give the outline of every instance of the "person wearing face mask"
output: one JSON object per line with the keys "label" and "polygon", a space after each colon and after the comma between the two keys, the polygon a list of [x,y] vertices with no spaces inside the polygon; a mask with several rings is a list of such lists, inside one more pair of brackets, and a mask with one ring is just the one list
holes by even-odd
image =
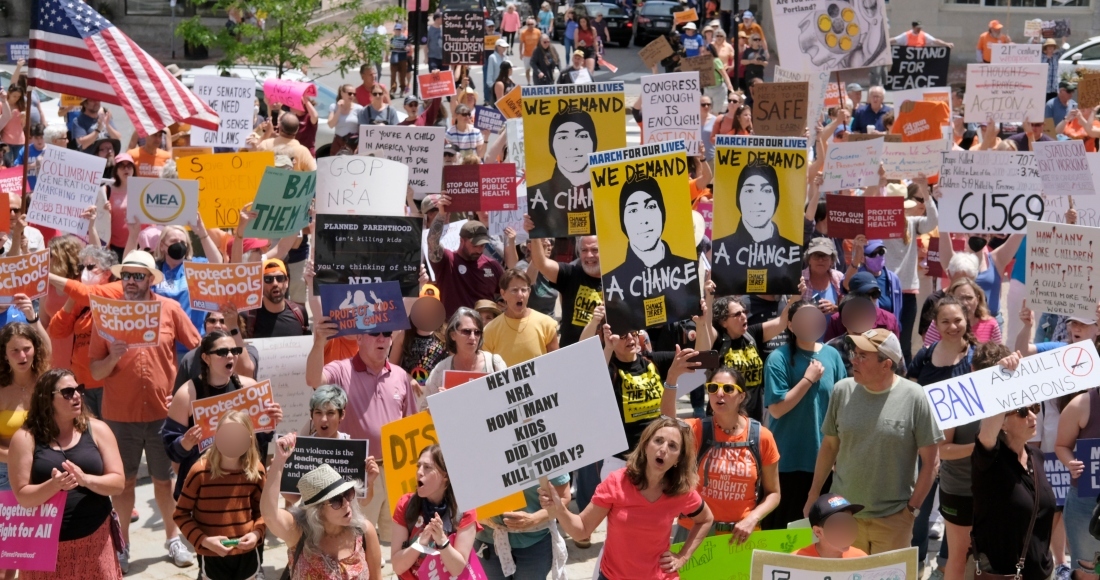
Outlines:
{"label": "person wearing face mask", "polygon": [[[990,249],[988,243],[991,236],[986,234],[972,234],[968,236],[964,251],[974,254],[979,258],[979,270],[975,280],[984,293],[990,311],[1004,331],[1004,318],[1001,311],[1001,289],[1003,281],[1002,274],[1021,248],[1026,235],[1017,233],[1009,236],[1006,241],[995,249]],[[949,264],[956,251],[952,244],[941,238],[940,249],[940,262]],[[1027,263],[1026,256],[1019,256],[1017,268],[1021,268],[1020,261]]]}
{"label": "person wearing face mask", "polygon": [[903,302],[901,294],[902,289],[900,280],[896,274],[885,267],[887,250],[882,240],[867,240],[861,234],[853,242],[853,250],[851,263],[846,273],[845,282],[845,287],[848,288],[850,281],[854,275],[860,272],[867,272],[871,274],[880,290],[878,301],[878,306],[884,310],[893,314],[896,320],[900,320]]}

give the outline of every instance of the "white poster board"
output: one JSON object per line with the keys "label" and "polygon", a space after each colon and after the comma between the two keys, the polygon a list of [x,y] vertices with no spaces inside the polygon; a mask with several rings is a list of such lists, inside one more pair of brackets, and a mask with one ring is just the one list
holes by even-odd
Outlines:
{"label": "white poster board", "polygon": [[940,139],[917,142],[887,142],[883,144],[882,163],[887,179],[914,179],[920,174],[930,177],[939,173],[942,160],[943,153],[950,150],[951,139]]}
{"label": "white poster board", "polygon": [[[1029,221],[1027,228],[1027,252],[1026,279],[1029,292],[1028,305],[1035,310],[1059,315],[1083,317],[1089,319],[1095,318],[1100,290],[1100,263],[1096,256],[1100,249],[1100,229],[1093,227],[1034,221]],[[1091,280],[1094,274],[1099,276],[1097,281]]]}
{"label": "white poster board", "polygon": [[1037,169],[1042,183],[1043,193],[1048,196],[1069,195],[1080,196],[1084,195],[1089,196],[1096,194],[1092,173],[1085,149],[1084,142],[1080,140],[1069,140],[1067,141],[1037,141],[1032,144],[1037,162]]}
{"label": "white poster board", "polygon": [[990,45],[991,53],[991,64],[1030,64],[1041,63],[1041,44],[998,43]]}
{"label": "white poster board", "polygon": [[1001,151],[951,151],[943,154],[939,180],[942,196],[939,204],[940,232],[973,233],[1025,232],[1028,220],[1042,218],[1044,201],[1041,195],[1042,184],[1039,177],[1034,153]]}
{"label": "white poster board", "polygon": [[28,223],[56,229],[83,237],[88,234],[89,220],[81,217],[85,210],[96,204],[97,197],[106,162],[104,158],[48,144],[38,160],[40,165],[34,192],[27,215]]}
{"label": "white poster board", "polygon": [[253,79],[203,75],[195,77],[192,91],[219,115],[219,128],[216,132],[192,126],[189,144],[196,147],[217,147],[237,149],[245,147],[245,141],[253,129],[253,118],[256,95],[256,86]]}
{"label": "white poster board", "polygon": [[592,338],[431,396],[428,400],[438,437],[447,460],[448,474],[459,505],[470,506],[482,505],[535,485],[540,477],[552,478],[626,450],[627,443],[599,338]]}
{"label": "white poster board", "polygon": [[[525,173],[525,143],[523,118],[507,119],[505,126],[505,135],[507,140],[506,147],[506,161],[516,165],[517,178]],[[518,207],[523,208],[527,206],[519,202]]]}
{"label": "white poster board", "polygon": [[823,173],[824,181],[820,190],[830,192],[853,188],[878,185],[879,179],[878,171],[884,147],[884,138],[831,144],[827,151]]}
{"label": "white poster board", "polygon": [[317,159],[317,175],[315,209],[318,214],[367,215],[378,216],[405,216],[409,168],[401,163],[378,157],[353,156],[345,155]]}
{"label": "white poster board", "polygon": [[[459,220],[444,225],[440,240],[440,246],[445,249],[453,251],[457,251],[460,245],[460,235],[461,227],[469,220]],[[430,279],[435,281],[436,279],[430,260],[428,259],[429,253],[427,242],[430,227],[426,227],[422,229],[422,243],[421,254],[423,257],[423,263]],[[517,208],[524,208],[525,206],[517,204]]]}
{"label": "white poster board", "polygon": [[359,154],[364,155],[370,153],[405,165],[409,168],[408,183],[413,189],[415,199],[421,200],[425,195],[442,192],[443,149],[445,144],[445,128],[439,127],[364,125],[359,127]]}
{"label": "white poster board", "polygon": [[917,563],[919,550],[915,547],[909,547],[858,558],[820,558],[760,550],[753,551],[749,580],[920,580]]}
{"label": "white poster board", "polygon": [[250,339],[246,341],[257,349],[259,358],[256,371],[257,380],[271,380],[273,398],[282,406],[283,420],[279,425],[279,433],[300,432],[310,423],[309,400],[314,392],[305,382],[306,360],[313,344],[313,336],[291,336],[285,337]]}
{"label": "white poster board", "polygon": [[991,119],[995,122],[1041,122],[1044,117],[1047,76],[1050,68],[1045,64],[971,64],[967,65],[965,101],[965,122],[983,123]]}
{"label": "white poster board", "polygon": [[776,38],[783,40],[778,45],[779,63],[785,68],[796,71],[840,70],[892,64],[892,52],[889,43],[886,2],[862,2],[840,3],[829,0],[772,0],[771,15]]}
{"label": "white poster board", "polygon": [[169,225],[195,224],[198,210],[198,181],[192,180],[141,178],[143,177],[130,177],[127,187],[127,223],[131,223],[135,220],[142,224]]}
{"label": "white poster board", "polygon": [[642,128],[643,144],[657,143],[667,141],[684,140],[687,147],[687,154],[692,157],[702,153],[701,130],[702,123],[700,102],[701,98],[700,76],[696,71],[643,76],[641,80],[641,98]]}
{"label": "white poster board", "polygon": [[517,186],[517,209],[510,211],[488,211],[489,221],[487,227],[491,236],[502,236],[506,227],[510,227],[516,232],[516,244],[524,244],[529,238],[528,232],[523,228],[523,217],[526,212],[526,182],[519,182]]}

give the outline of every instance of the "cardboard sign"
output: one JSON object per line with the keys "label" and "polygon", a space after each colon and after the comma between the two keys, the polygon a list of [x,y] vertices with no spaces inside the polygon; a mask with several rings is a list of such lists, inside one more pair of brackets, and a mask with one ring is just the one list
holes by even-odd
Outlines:
{"label": "cardboard sign", "polygon": [[428,397],[440,443],[448,460],[448,473],[459,505],[482,505],[535,485],[540,477],[552,478],[621,452],[628,447],[599,339],[588,339],[452,389]]}
{"label": "cardboard sign", "polygon": [[173,146],[172,153],[171,151],[173,161],[182,157],[188,157],[200,155],[209,155],[213,154],[213,148],[209,147]]}
{"label": "cardboard sign", "polygon": [[158,300],[146,301],[130,301],[105,298],[93,295],[89,297],[91,312],[95,329],[99,336],[109,344],[119,340],[132,348],[155,346],[159,345],[159,332],[161,312],[161,304]]}
{"label": "cardboard sign", "polygon": [[27,213],[27,223],[58,229],[63,232],[84,236],[88,233],[89,221],[81,217],[89,207],[95,205],[106,162],[104,158],[47,144],[44,151],[36,160],[39,164],[38,176],[30,206]]}
{"label": "cardboard sign", "polygon": [[1024,36],[1028,38],[1042,38],[1042,33],[1043,23],[1042,19],[1033,19],[1024,21]]}
{"label": "cardboard sign", "polygon": [[481,65],[483,60],[484,52],[485,19],[482,10],[470,11],[453,11],[449,10],[443,12],[442,32],[443,46],[443,65]]}
{"label": "cardboard sign", "polygon": [[303,97],[316,97],[317,93],[316,86],[311,82],[302,82],[276,78],[266,78],[263,84],[264,99],[270,107],[276,107],[280,105],[287,105],[296,109],[302,109],[302,103]]}
{"label": "cardboard sign", "polygon": [[661,61],[676,53],[665,35],[658,36],[639,51],[639,56],[646,67],[651,69],[659,65]]}
{"label": "cardboard sign", "polygon": [[979,233],[1024,232],[1029,220],[1040,220],[1044,213],[1044,200],[1040,194],[1042,186],[1034,153],[998,151],[950,151],[944,153],[939,179],[942,196],[939,203],[940,232]]}
{"label": "cardboard sign", "polygon": [[693,8],[688,9],[673,13],[674,21],[674,26],[678,26],[690,22],[695,22],[699,20],[697,11]]}
{"label": "cardboard sign", "polygon": [[1047,196],[1066,195],[1096,195],[1094,184],[1083,140],[1069,140],[1067,141],[1038,141],[1032,144],[1036,159],[1037,167],[1043,190]]}
{"label": "cardboard sign", "polygon": [[830,0],[792,0],[779,6],[772,2],[772,25],[777,39],[782,39],[777,45],[778,59],[786,69],[801,71],[824,70],[842,70],[892,64],[888,31],[886,3],[860,6],[848,3],[837,3]]}
{"label": "cardboard sign", "polygon": [[147,178],[134,176],[130,178],[127,187],[127,224],[136,221],[143,224],[168,225],[185,225],[195,223],[198,211],[199,182],[194,180]]}
{"label": "cardboard sign", "polygon": [[809,92],[809,82],[794,82],[792,83],[763,83],[753,86],[753,97],[752,122],[754,134],[770,136],[801,137],[806,128]]}
{"label": "cardboard sign", "polygon": [[1027,283],[1029,290],[1029,306],[1036,310],[1064,316],[1082,316],[1088,319],[1095,318],[1100,288],[1091,278],[1098,264],[1096,252],[1100,247],[1100,228],[1043,222],[1029,220],[1027,227],[1028,236],[1027,253]]}
{"label": "cardboard sign", "polygon": [[1079,80],[1077,91],[1077,98],[1078,104],[1081,109],[1091,109],[1100,104],[1100,74],[1086,74]]}
{"label": "cardboard sign", "polygon": [[1022,359],[1016,371],[1011,372],[998,365],[923,387],[926,397],[931,405],[935,419],[941,429],[948,429],[1007,412],[1029,405],[1091,388],[1100,380],[1099,358],[1095,345],[1088,340],[1073,344]]}
{"label": "cardboard sign", "polygon": [[426,74],[418,75],[418,84],[422,100],[448,97],[456,95],[456,86],[454,81],[453,72],[449,70],[443,70]]}
{"label": "cardboard sign", "polygon": [[892,63],[884,84],[885,90],[892,91],[909,90],[909,89],[947,86],[948,72],[950,61],[950,48],[942,46],[930,46],[918,47],[896,45],[892,47]]}
{"label": "cardboard sign", "polygon": [[3,523],[0,527],[0,539],[5,547],[0,553],[0,567],[7,570],[56,571],[61,525],[68,491],[59,491],[44,503],[34,507],[24,507],[19,504],[12,491],[0,491],[0,512]]}
{"label": "cardboard sign", "polygon": [[865,140],[831,144],[827,151],[823,173],[824,181],[821,187],[821,191],[832,191],[878,185],[879,181],[878,172],[885,140],[878,138]]}
{"label": "cardboard sign", "polygon": [[498,34],[492,35],[484,35],[484,47],[485,51],[491,51],[495,50],[495,44],[502,37]]}
{"label": "cardboard sign", "polygon": [[643,77],[641,82],[642,144],[648,144],[680,140],[686,141],[688,156],[700,155],[703,150],[701,135],[702,120],[700,103],[702,94],[698,76],[690,72],[679,72]]}
{"label": "cardboard sign", "polygon": [[1044,117],[1046,84],[1049,67],[1045,64],[979,64],[969,63],[967,67],[965,101],[965,122],[984,123],[991,118],[995,122],[1040,122]]}
{"label": "cardboard sign", "polygon": [[270,151],[247,152],[201,155],[177,159],[179,178],[198,180],[199,202],[199,212],[207,228],[234,228],[239,221],[241,208],[253,201],[267,167],[274,167],[274,153]]}
{"label": "cardboard sign", "polygon": [[[253,108],[256,97],[254,80],[250,79],[219,76],[199,75],[194,78],[193,92],[219,115],[219,127],[217,132],[192,126],[190,133],[191,146],[232,148],[237,149],[244,147],[247,138],[253,129]],[[265,91],[265,98],[269,94]],[[299,104],[294,108],[301,108]]]}
{"label": "cardboard sign", "polygon": [[404,306],[400,285],[396,282],[383,282],[374,284],[325,284],[320,286],[320,295],[323,311],[330,321],[337,324],[338,331],[335,337],[360,334],[389,332],[411,328]]}
{"label": "cardboard sign", "polygon": [[39,251],[15,256],[0,256],[0,305],[12,303],[16,294],[24,294],[33,300],[46,296],[49,279],[50,249],[44,249]]}
{"label": "cardboard sign", "polygon": [[[345,479],[367,483],[366,460],[368,451],[368,439],[345,439],[299,436],[296,441],[294,450],[283,468],[280,489],[282,493],[298,494],[298,484],[302,476],[326,463]],[[361,498],[366,496],[365,487],[363,492],[356,495]]]}
{"label": "cardboard sign", "polygon": [[448,370],[444,372],[444,380],[441,390],[445,390],[462,385],[472,380],[485,376],[488,373],[472,371],[464,371]]}
{"label": "cardboard sign", "polygon": [[860,235],[865,235],[867,239],[903,239],[906,225],[903,203],[904,197],[876,197],[852,196],[828,194],[826,204],[830,234],[840,239],[852,239]]}
{"label": "cardboard sign", "polygon": [[902,580],[913,580],[919,578],[917,566],[918,548],[910,547],[859,558],[817,558],[767,551],[754,551],[752,555],[752,568],[749,576],[749,580],[826,580],[830,578],[876,578]]}
{"label": "cardboard sign", "polygon": [[84,98],[72,95],[66,94],[60,94],[61,107],[80,107],[84,100]]}
{"label": "cardboard sign", "polygon": [[262,262],[214,264],[184,261],[184,273],[189,291],[191,309],[210,312],[220,312],[226,303],[232,303],[239,313],[260,308],[262,304]]}
{"label": "cardboard sign", "polygon": [[494,108],[479,105],[475,107],[475,115],[474,126],[476,129],[488,131],[491,133],[498,133],[502,130],[507,119],[501,112]]}
{"label": "cardboard sign", "polygon": [[319,285],[330,283],[357,284],[391,281],[400,282],[403,296],[417,297],[419,288],[419,266],[421,262],[422,218],[408,218],[404,217],[318,214],[316,218],[316,234],[314,242],[314,259],[316,274],[314,291],[319,293]]}
{"label": "cardboard sign", "polygon": [[259,215],[245,227],[244,236],[274,240],[295,235],[310,223],[309,208],[314,199],[316,187],[316,172],[296,172],[288,169],[267,167],[265,171],[251,209]]}
{"label": "cardboard sign", "polygon": [[255,339],[245,341],[256,348],[258,356],[256,376],[268,377],[272,385],[273,396],[281,405],[283,412],[283,425],[289,425],[291,429],[300,429],[310,421],[310,411],[308,403],[313,391],[305,382],[306,361],[313,342],[313,337],[308,335]]}
{"label": "cardboard sign", "polygon": [[[365,125],[360,127],[359,152],[372,154],[407,166],[408,186],[412,187],[415,199],[421,199],[426,195],[440,192],[442,185],[443,150],[445,145],[445,127],[395,126],[369,126]],[[384,204],[388,212],[396,211],[388,204]]]}
{"label": "cardboard sign", "polygon": [[521,86],[517,85],[511,90],[503,95],[495,104],[498,111],[507,119],[522,119],[522,105]]}
{"label": "cardboard sign", "polygon": [[[788,70],[776,65],[774,71],[773,82],[805,82],[809,83],[807,111],[807,125],[810,142],[815,142],[821,126],[817,121],[821,119],[825,106],[836,106],[838,102],[836,83],[830,81],[830,71],[817,71],[801,72]],[[832,104],[827,103],[828,92],[831,87],[833,92],[832,99]]]}
{"label": "cardboard sign", "polygon": [[[759,531],[753,532],[743,543],[735,545],[737,549],[732,549],[728,535],[711,536],[705,539],[679,571],[680,580],[708,580],[724,577],[747,577],[751,569],[752,555],[756,550],[786,553],[791,553],[814,543],[814,536],[810,527],[800,529]],[[683,543],[670,545],[670,552],[678,554],[683,548]]]}
{"label": "cardboard sign", "polygon": [[[317,214],[371,215],[382,216],[405,216],[405,192],[408,185],[409,167],[401,163],[378,157],[350,156],[325,157],[317,160],[317,176],[315,209]],[[361,144],[364,131],[368,132],[373,126],[360,126]]]}
{"label": "cardboard sign", "polygon": [[715,85],[714,70],[714,58],[708,53],[692,57],[681,57],[680,62],[679,71],[684,72],[697,71],[699,75],[700,86],[704,88]]}
{"label": "cardboard sign", "polygon": [[1041,63],[1042,49],[1040,44],[1030,44],[1000,43],[990,45],[991,52],[990,53],[992,64],[1030,64]]}
{"label": "cardboard sign", "polygon": [[193,401],[191,407],[194,424],[201,427],[200,452],[204,451],[213,444],[218,424],[222,416],[229,411],[240,411],[250,415],[255,433],[275,431],[276,422],[266,411],[269,404],[275,403],[269,379],[238,390]]}
{"label": "cardboard sign", "polygon": [[[1071,487],[1071,478],[1068,468],[1058,460],[1054,452],[1044,453],[1044,469],[1047,479],[1051,486],[1056,498],[1056,505],[1060,506],[1064,506],[1066,494]],[[1093,440],[1078,440],[1078,449],[1081,445],[1081,441],[1095,441]],[[1090,461],[1081,460],[1088,466]]]}

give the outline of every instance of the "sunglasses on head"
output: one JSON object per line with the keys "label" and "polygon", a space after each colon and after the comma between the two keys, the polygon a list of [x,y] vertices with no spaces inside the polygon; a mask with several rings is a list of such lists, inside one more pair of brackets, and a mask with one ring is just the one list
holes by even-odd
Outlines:
{"label": "sunglasses on head", "polygon": [[123,281],[129,281],[131,280],[139,282],[144,281],[149,274],[144,273],[122,272],[120,275],[120,279]]}
{"label": "sunglasses on head", "polygon": [[71,400],[76,393],[83,397],[86,391],[85,385],[80,384],[74,387],[68,387],[56,390],[54,393],[59,394],[66,400]]}
{"label": "sunglasses on head", "polygon": [[713,382],[709,382],[705,384],[706,389],[709,394],[716,394],[720,388],[725,394],[732,394],[735,392],[744,392],[741,386],[734,384],[730,384]]}
{"label": "sunglasses on head", "polygon": [[215,349],[207,352],[207,353],[215,356],[224,358],[231,354],[235,356],[240,356],[244,349],[238,346],[239,347],[231,347]]}
{"label": "sunglasses on head", "polygon": [[286,282],[288,278],[284,275],[266,275],[262,277],[265,284],[277,283],[281,283]]}
{"label": "sunglasses on head", "polygon": [[1019,408],[1013,411],[1006,413],[1006,416],[1010,416],[1013,414],[1021,418],[1027,418],[1029,413],[1035,414],[1037,417],[1041,410],[1041,406],[1038,402],[1029,406]]}
{"label": "sunglasses on head", "polygon": [[475,328],[476,329],[456,329],[460,334],[467,337],[473,337],[482,335],[482,331]]}
{"label": "sunglasses on head", "polygon": [[381,336],[382,337],[388,338],[392,336],[392,331],[384,331],[386,332],[374,333],[366,333],[368,336],[377,338],[377,337]]}
{"label": "sunglasses on head", "polygon": [[354,496],[355,490],[356,489],[352,488],[344,492],[344,493],[329,499],[328,502],[329,506],[336,510],[342,509],[345,503],[351,501]]}

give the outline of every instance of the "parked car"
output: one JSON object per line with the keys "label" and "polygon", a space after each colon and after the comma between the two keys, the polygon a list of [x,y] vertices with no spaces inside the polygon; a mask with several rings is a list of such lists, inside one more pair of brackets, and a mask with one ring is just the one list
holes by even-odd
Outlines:
{"label": "parked car", "polygon": [[681,3],[662,0],[650,0],[637,9],[634,21],[634,40],[635,46],[643,47],[659,36],[666,35],[673,27],[673,13],[684,10],[685,6]]}
{"label": "parked car", "polygon": [[1059,75],[1072,75],[1075,70],[1081,67],[1092,70],[1100,70],[1100,36],[1095,36],[1072,48],[1067,49],[1059,59]]}
{"label": "parked car", "polygon": [[[621,47],[628,47],[633,33],[634,24],[621,6],[610,2],[580,2],[573,5],[575,19],[586,15],[592,21],[596,14],[602,14],[605,23],[606,21],[612,44],[617,44]],[[566,6],[563,4],[558,7],[554,24],[555,38],[564,40]]]}

